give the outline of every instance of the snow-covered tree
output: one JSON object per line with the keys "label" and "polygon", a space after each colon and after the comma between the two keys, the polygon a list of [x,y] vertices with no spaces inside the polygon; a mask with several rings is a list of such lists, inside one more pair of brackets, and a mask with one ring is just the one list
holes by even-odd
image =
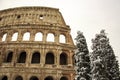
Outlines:
{"label": "snow-covered tree", "polygon": [[92,48],[93,52],[91,54],[90,52],[91,65],[92,71],[91,69],[92,76],[92,80],[118,80],[120,79],[119,76],[120,78],[119,68],[118,61],[117,61],[113,50],[110,44],[109,43],[109,38],[107,38],[105,31],[106,30],[101,30],[100,34],[96,34],[96,35],[95,39],[92,39]]}
{"label": "snow-covered tree", "polygon": [[76,42],[76,45],[77,49],[75,51],[75,56],[74,54],[75,60],[75,67],[76,75],[75,80],[91,80],[90,75],[90,70],[91,72],[90,68],[90,64],[89,53],[87,46],[86,40],[82,32],[78,31],[77,33],[77,37],[75,38]]}

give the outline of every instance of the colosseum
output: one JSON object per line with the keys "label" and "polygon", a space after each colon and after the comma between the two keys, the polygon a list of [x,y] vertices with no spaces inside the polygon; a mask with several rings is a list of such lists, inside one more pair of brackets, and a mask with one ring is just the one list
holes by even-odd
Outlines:
{"label": "colosseum", "polygon": [[72,38],[70,34],[71,29],[70,28],[65,22],[62,15],[59,10],[60,9],[55,8],[43,7],[16,7],[18,8],[13,8],[2,10],[0,12],[0,80],[73,80],[75,76],[74,65],[74,58],[73,58],[75,46],[73,42]]}

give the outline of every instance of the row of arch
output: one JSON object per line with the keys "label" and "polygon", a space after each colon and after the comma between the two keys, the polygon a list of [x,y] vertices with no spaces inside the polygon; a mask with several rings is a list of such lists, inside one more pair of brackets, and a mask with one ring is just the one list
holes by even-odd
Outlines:
{"label": "row of arch", "polygon": [[[48,52],[45,57],[45,64],[54,64],[55,63],[55,59],[54,61],[55,57],[53,53],[54,52]],[[39,64],[41,59],[41,54],[37,51],[33,53],[31,59],[31,63],[34,64]],[[60,55],[60,57],[59,64],[62,65],[67,65],[68,63],[68,57],[66,53],[64,52],[63,51]],[[17,59],[17,63],[26,63],[27,53],[24,51],[22,51],[19,55]],[[6,55],[4,59],[4,63],[8,63],[12,62],[13,56],[13,52],[11,51],[9,51]]]}
{"label": "row of arch", "polygon": [[[29,80],[38,80],[40,79],[36,76],[32,76],[32,78],[31,76]],[[15,77],[15,79],[13,80],[24,80],[22,76],[19,76]],[[44,80],[53,80],[55,79],[51,76],[47,76]],[[3,76],[1,80],[9,80],[7,76]],[[64,76],[59,79],[61,80],[68,80],[68,78]]]}
{"label": "row of arch", "polygon": [[[38,32],[35,34],[34,41],[43,41],[43,33],[42,32]],[[46,41],[51,42],[55,42],[55,35],[53,33],[49,33],[48,32]],[[31,36],[30,32],[25,32],[23,35],[22,40],[25,41],[29,41],[30,39],[30,34]],[[60,34],[59,37],[59,42],[62,43],[66,43],[66,36],[62,34]],[[16,33],[13,33],[11,40],[12,41],[17,41],[18,37],[18,32],[14,32]],[[7,33],[6,33],[2,35],[2,41],[6,41],[7,35]]]}

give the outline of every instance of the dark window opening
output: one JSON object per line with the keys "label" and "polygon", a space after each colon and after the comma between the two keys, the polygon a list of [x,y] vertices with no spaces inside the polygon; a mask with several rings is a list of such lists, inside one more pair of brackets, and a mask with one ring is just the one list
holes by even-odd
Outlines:
{"label": "dark window opening", "polygon": [[41,16],[38,18],[43,19],[43,15],[39,15]]}
{"label": "dark window opening", "polygon": [[12,62],[13,52],[10,51],[7,56],[5,60],[5,62]]}
{"label": "dark window opening", "polygon": [[66,53],[61,53],[60,58],[60,65],[67,65],[67,57]]}
{"label": "dark window opening", "polygon": [[49,24],[52,25],[54,24]]}
{"label": "dark window opening", "polygon": [[19,15],[18,14],[17,19],[20,19],[22,17]]}
{"label": "dark window opening", "polygon": [[40,53],[39,52],[35,52],[32,56],[32,59],[31,63],[40,63]]}
{"label": "dark window opening", "polygon": [[0,18],[0,22],[2,19],[3,18]]}
{"label": "dark window opening", "polygon": [[54,57],[53,53],[50,52],[46,54],[46,60],[45,64],[54,64]]}
{"label": "dark window opening", "polygon": [[34,76],[29,79],[31,80],[40,80],[36,77]]}
{"label": "dark window opening", "polygon": [[66,77],[61,77],[60,80],[68,80],[68,78]]}
{"label": "dark window opening", "polygon": [[21,52],[18,59],[18,63],[25,63],[26,61],[26,52]]}
{"label": "dark window opening", "polygon": [[5,76],[1,79],[4,80],[8,80],[7,76]]}
{"label": "dark window opening", "polygon": [[14,79],[16,80],[22,80],[24,79],[20,76],[19,76]]}
{"label": "dark window opening", "polygon": [[50,76],[49,76],[44,79],[46,80],[52,80],[54,79]]}

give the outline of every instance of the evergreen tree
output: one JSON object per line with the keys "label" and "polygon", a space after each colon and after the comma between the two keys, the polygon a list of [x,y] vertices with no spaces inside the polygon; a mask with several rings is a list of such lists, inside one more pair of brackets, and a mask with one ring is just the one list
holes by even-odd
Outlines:
{"label": "evergreen tree", "polygon": [[90,64],[89,53],[87,46],[86,40],[82,32],[78,31],[77,33],[77,37],[75,39],[76,41],[76,45],[77,49],[75,51],[75,57],[74,55],[75,59],[75,67],[76,75],[75,80],[91,80],[90,75],[90,70],[91,72],[90,68]]}
{"label": "evergreen tree", "polygon": [[114,53],[114,52],[110,44],[109,43],[109,37],[108,39],[104,30],[101,30],[100,34],[96,34],[96,35],[95,39],[92,39],[92,44],[93,42],[92,49],[93,51],[90,55],[91,62],[91,66],[92,70],[91,69],[92,76],[92,80],[118,80],[120,79],[119,76],[120,78],[119,68],[118,61],[117,61],[115,56]]}

